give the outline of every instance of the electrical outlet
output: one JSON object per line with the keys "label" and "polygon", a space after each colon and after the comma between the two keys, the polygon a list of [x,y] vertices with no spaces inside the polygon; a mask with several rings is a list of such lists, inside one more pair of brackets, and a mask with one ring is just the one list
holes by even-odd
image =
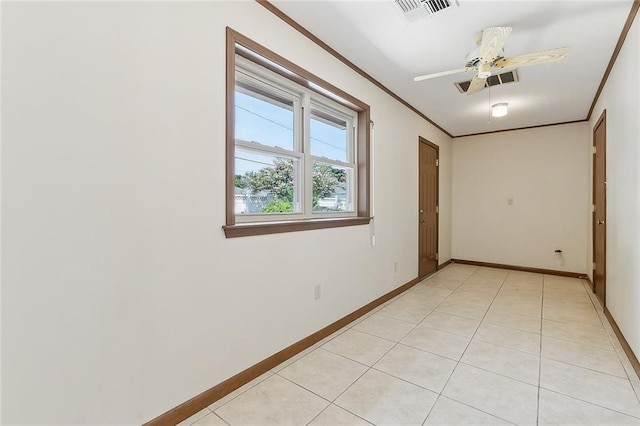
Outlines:
{"label": "electrical outlet", "polygon": [[394,262],[393,267],[394,272],[397,272],[398,270],[398,263],[396,262]]}
{"label": "electrical outlet", "polygon": [[314,300],[316,300],[320,299],[321,295],[321,286],[320,284],[316,284],[314,287]]}

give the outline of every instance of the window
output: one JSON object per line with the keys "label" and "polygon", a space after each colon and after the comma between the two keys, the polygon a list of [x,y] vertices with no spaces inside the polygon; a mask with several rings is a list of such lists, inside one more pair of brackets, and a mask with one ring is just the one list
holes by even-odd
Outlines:
{"label": "window", "polygon": [[227,29],[227,223],[224,228],[227,237],[231,237],[365,224],[369,222],[368,179],[368,168],[369,107],[361,102],[234,31]]}

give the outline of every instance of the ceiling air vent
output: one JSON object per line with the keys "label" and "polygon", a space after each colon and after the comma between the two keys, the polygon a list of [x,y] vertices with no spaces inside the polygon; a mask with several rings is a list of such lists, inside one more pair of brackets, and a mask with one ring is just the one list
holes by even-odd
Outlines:
{"label": "ceiling air vent", "polygon": [[456,0],[396,0],[396,2],[402,10],[406,18],[411,21],[415,20],[422,17],[431,15],[441,11],[454,5],[456,5]]}
{"label": "ceiling air vent", "polygon": [[[518,80],[517,70],[513,70],[508,72],[497,74],[491,76],[486,79],[485,87],[500,85],[517,82]],[[464,94],[470,86],[471,80],[467,80],[469,81],[465,81],[454,83],[456,87],[460,92]]]}

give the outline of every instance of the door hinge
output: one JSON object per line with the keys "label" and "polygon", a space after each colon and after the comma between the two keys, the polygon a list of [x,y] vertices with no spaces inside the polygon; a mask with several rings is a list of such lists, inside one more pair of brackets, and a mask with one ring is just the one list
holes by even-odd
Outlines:
{"label": "door hinge", "polygon": [[439,159],[436,159],[435,162],[436,167],[440,166],[439,165]]}
{"label": "door hinge", "polygon": [[597,152],[596,147],[595,145],[591,148],[593,148],[592,151],[593,154],[596,154],[596,150]]}
{"label": "door hinge", "polygon": [[595,271],[596,269],[596,264],[594,261],[592,264],[592,270]]}
{"label": "door hinge", "polygon": [[592,212],[595,212],[596,211],[596,207],[595,204],[592,204]]}
{"label": "door hinge", "polygon": [[436,206],[435,211],[437,213],[439,213],[439,206]]}

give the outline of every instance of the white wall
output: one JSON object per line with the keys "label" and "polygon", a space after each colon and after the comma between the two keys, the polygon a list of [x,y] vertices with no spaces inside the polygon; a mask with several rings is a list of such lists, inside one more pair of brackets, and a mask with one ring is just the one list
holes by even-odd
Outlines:
{"label": "white wall", "polygon": [[[640,358],[640,154],[640,85],[637,78],[640,74],[640,23],[637,15],[635,21],[627,37],[601,95],[595,107],[589,123],[590,144],[592,144],[592,130],[605,108],[607,116],[607,189],[606,200],[607,204],[606,273],[606,306],[639,360]],[[588,263],[593,258],[589,246]]]}
{"label": "white wall", "polygon": [[[338,319],[417,276],[417,169],[418,135],[441,146],[441,191],[440,251],[442,263],[451,256],[451,140],[254,2],[131,3],[127,2],[3,3],[2,38],[3,203],[2,348],[3,424],[138,424],[158,415]],[[224,239],[225,65],[225,27],[230,26],[371,105],[375,128],[375,224],[377,245],[370,245],[370,226],[363,226],[233,239]],[[322,299],[313,301],[313,285],[322,284]]]}
{"label": "white wall", "polygon": [[[583,273],[587,271],[585,256],[587,250],[588,168],[588,131],[586,123],[570,124],[457,138],[453,142],[453,185],[452,258]],[[562,257],[554,253],[555,249],[562,249]],[[507,200],[512,199],[514,204],[508,205]]]}

